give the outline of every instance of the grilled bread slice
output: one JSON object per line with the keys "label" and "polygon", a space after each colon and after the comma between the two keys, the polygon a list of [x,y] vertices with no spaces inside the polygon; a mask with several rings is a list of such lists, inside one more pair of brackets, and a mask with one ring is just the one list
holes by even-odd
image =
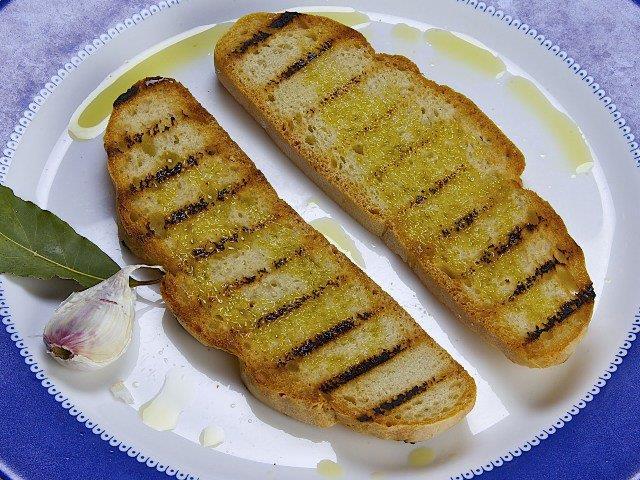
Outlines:
{"label": "grilled bread slice", "polygon": [[163,265],[167,271],[161,286],[163,299],[187,331],[205,345],[222,349],[238,357],[243,380],[253,394],[268,405],[295,418],[322,427],[338,422],[383,438],[413,441],[426,439],[455,424],[474,406],[475,384],[469,374],[440,347],[396,303],[281,200],[258,169],[182,84],[167,78],[149,78],[139,82],[117,99],[104,139],[110,174],[116,190],[119,225],[125,242],[145,262]]}
{"label": "grilled bread slice", "polygon": [[289,12],[279,14],[259,13],[244,16],[218,41],[215,52],[216,73],[224,86],[257,119],[284,152],[329,195],[371,231],[379,236],[414,269],[427,286],[472,328],[504,352],[514,362],[533,367],[544,367],[564,362],[585,332],[592,313],[595,294],[580,250],[551,206],[531,191],[521,188],[520,175],[524,167],[523,155],[501,131],[466,97],[421,75],[417,67],[405,57],[375,53],[361,33],[326,18]]}

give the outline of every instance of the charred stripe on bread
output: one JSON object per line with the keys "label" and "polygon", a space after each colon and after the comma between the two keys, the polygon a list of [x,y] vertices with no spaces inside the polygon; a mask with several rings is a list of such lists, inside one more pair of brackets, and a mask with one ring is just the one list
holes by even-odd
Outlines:
{"label": "charred stripe on bread", "polygon": [[308,65],[313,61],[329,50],[330,50],[333,45],[333,40],[331,39],[325,41],[316,49],[307,53],[287,67],[283,72],[279,74],[277,78],[269,82],[270,85],[276,85],[285,80],[288,79]]}
{"label": "charred stripe on bread", "polygon": [[217,191],[215,195],[215,200],[202,196],[196,201],[173,211],[164,220],[164,225],[165,229],[185,221],[189,218],[193,217],[213,206],[214,204],[222,202],[237,195],[240,191],[248,185],[254,177],[247,177],[233,186],[225,187]]}
{"label": "charred stripe on bread", "polygon": [[591,283],[575,294],[573,298],[565,303],[551,316],[540,326],[536,326],[534,330],[527,333],[525,343],[530,343],[539,339],[542,334],[551,330],[556,326],[560,324],[583,306],[592,303],[595,299],[596,294]]}
{"label": "charred stripe on bread", "polygon": [[376,415],[384,415],[415,398],[425,392],[430,388],[441,382],[450,376],[454,375],[461,370],[457,367],[437,376],[432,377],[427,380],[400,393],[390,399],[380,403],[372,408],[370,412],[361,414],[357,419],[362,422],[372,421]]}
{"label": "charred stripe on bread", "polygon": [[408,348],[408,342],[403,342],[389,349],[384,349],[377,354],[367,358],[325,381],[319,387],[320,391],[324,393],[329,393],[353,380],[358,377],[372,370],[376,367],[390,360],[398,354]]}
{"label": "charred stripe on bread", "polygon": [[272,32],[266,31],[268,29],[279,30],[288,25],[301,14],[294,12],[284,12],[268,24],[264,30],[259,30],[253,34],[250,38],[241,43],[235,50],[235,53],[240,54],[244,54],[247,50],[253,46],[259,45],[272,35]]}
{"label": "charred stripe on bread", "polygon": [[277,366],[282,367],[296,358],[302,358],[355,328],[363,322],[373,317],[378,311],[364,311],[341,321],[324,331],[317,334],[312,338],[306,340],[292,349],[280,359],[277,362]]}
{"label": "charred stripe on bread", "polygon": [[310,300],[318,298],[328,287],[332,286],[336,287],[344,283],[344,278],[338,277],[328,281],[324,284],[316,288],[310,292],[306,293],[283,305],[273,311],[261,316],[255,323],[255,327],[259,328],[269,323],[271,323],[283,317],[300,308],[304,304]]}

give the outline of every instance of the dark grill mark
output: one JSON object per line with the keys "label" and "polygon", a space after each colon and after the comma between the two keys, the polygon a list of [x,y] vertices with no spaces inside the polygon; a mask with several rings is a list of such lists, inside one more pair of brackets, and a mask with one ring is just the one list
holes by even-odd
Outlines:
{"label": "dark grill mark", "polygon": [[292,12],[286,11],[280,15],[269,24],[269,28],[280,29],[291,22],[295,18],[301,14],[297,12]]}
{"label": "dark grill mark", "polygon": [[274,215],[267,220],[260,222],[255,225],[251,226],[243,226],[241,230],[242,230],[242,232],[246,234],[250,234],[255,232],[263,228],[273,221],[280,217],[276,215]]}
{"label": "dark grill mark", "polygon": [[274,262],[274,268],[278,269],[279,268],[286,264],[288,260],[287,257],[284,257],[275,261]]}
{"label": "dark grill mark", "polygon": [[[206,258],[221,251],[224,251],[227,243],[236,243],[241,240],[238,232],[236,232],[231,235],[223,237],[215,241],[208,241],[202,246],[192,250],[192,256],[199,260]],[[244,226],[240,229],[243,234],[251,234],[262,229],[277,218],[277,216],[273,216],[267,220],[258,223],[252,226]]]}
{"label": "dark grill mark", "polygon": [[154,187],[178,175],[183,171],[190,167],[198,166],[198,158],[202,158],[203,154],[198,152],[197,154],[189,155],[185,162],[180,161],[171,167],[167,165],[163,167],[154,174],[150,174],[138,182],[138,185],[132,184],[129,186],[131,193],[133,193],[144,190],[150,187]]}
{"label": "dark grill mark", "polygon": [[124,140],[126,147],[130,149],[132,146],[138,143],[142,143],[143,133],[136,133],[132,135],[125,135]]}
{"label": "dark grill mark", "polygon": [[164,223],[164,227],[167,228],[171,226],[182,222],[191,216],[193,216],[205,210],[209,206],[209,202],[202,197],[198,201],[187,205],[173,212],[165,219]]}
{"label": "dark grill mark", "polygon": [[313,351],[330,342],[334,339],[353,329],[356,325],[354,319],[350,318],[340,322],[327,330],[306,341],[286,354],[284,358],[278,361],[278,366],[282,367],[288,362],[297,357],[305,357]]}
{"label": "dark grill mark", "polygon": [[252,35],[252,37],[244,41],[241,45],[236,48],[235,53],[239,53],[241,54],[246,52],[251,46],[256,45],[262,42],[266,39],[272,35],[269,32],[259,31]]}
{"label": "dark grill mark", "polygon": [[[214,202],[206,200],[204,197],[200,197],[198,201],[185,206],[172,212],[164,221],[165,228],[167,228],[182,222],[214,205]],[[249,179],[244,179],[244,180],[230,188],[224,188],[216,193],[216,201],[221,202],[232,196],[236,195],[249,181]]]}
{"label": "dark grill mark", "polygon": [[323,285],[310,292],[299,297],[290,302],[283,305],[276,310],[268,313],[259,318],[255,323],[255,327],[259,328],[264,325],[272,322],[294,311],[299,308],[308,301],[319,297],[328,286],[340,286],[340,279],[332,279]]}
{"label": "dark grill mark", "polygon": [[299,59],[284,70],[276,79],[268,83],[275,85],[291,77],[332,47],[333,41],[331,40],[327,40],[317,49],[315,51],[309,52],[303,57]]}
{"label": "dark grill mark", "polygon": [[544,220],[540,215],[538,218],[538,223],[527,223],[523,225],[517,225],[506,235],[506,239],[504,242],[497,245],[492,244],[488,246],[475,263],[478,264],[483,263],[488,265],[507,252],[519,244],[523,240],[525,232],[530,233],[536,231]]}
{"label": "dark grill mark", "polygon": [[407,348],[407,344],[400,344],[390,349],[385,349],[381,352],[364,360],[322,383],[319,388],[321,392],[328,393],[382,364],[391,359],[399,353]]}
{"label": "dark grill mark", "polygon": [[452,371],[438,377],[433,377],[428,380],[405,391],[390,400],[383,402],[372,409],[374,414],[382,415],[390,411],[407,402],[413,398],[424,392],[429,388],[439,383],[452,373]]}
{"label": "dark grill mark", "polygon": [[561,262],[554,257],[552,258],[536,268],[533,274],[527,277],[524,281],[518,282],[512,294],[509,296],[508,301],[512,301],[518,296],[522,294],[532,287],[536,282],[539,279],[546,274],[554,270]]}
{"label": "dark grill mark", "polygon": [[400,103],[395,103],[382,114],[378,116],[371,122],[362,129],[361,133],[367,133],[376,130],[382,126],[384,120],[391,118],[396,111],[400,108]]}
{"label": "dark grill mark", "polygon": [[[520,226],[516,226],[513,230],[508,233],[506,242],[505,242],[494,249],[494,252],[499,256],[503,254],[510,249],[519,244],[522,239],[522,229]],[[530,230],[533,229],[533,224],[526,224],[527,227],[531,225]],[[482,260],[484,263],[488,263],[487,259],[483,258]]]}
{"label": "dark grill mark", "polygon": [[464,169],[464,165],[460,165],[458,168],[441,179],[437,180],[432,187],[429,188],[429,193],[433,195],[437,193],[453,179],[460,171]]}
{"label": "dark grill mark", "polygon": [[278,259],[272,262],[272,265],[274,269],[278,269],[285,265],[295,257],[301,256],[305,253],[305,249],[304,247],[300,247],[295,250],[291,256],[286,256]]}
{"label": "dark grill mark", "polygon": [[176,123],[176,117],[170,114],[169,119],[170,124],[163,124],[163,120],[158,122],[144,132],[140,132],[130,135],[126,134],[123,139],[124,144],[128,150],[136,144],[141,144],[145,135],[149,137],[155,137],[158,133],[165,132],[171,129]]}
{"label": "dark grill mark", "polygon": [[[346,93],[353,87],[358,84],[364,79],[368,72],[364,72],[360,74],[353,77],[346,83],[338,87],[322,99],[319,103],[320,106],[323,106],[332,101],[336,99],[342,95]],[[311,111],[314,109],[310,109]]]}
{"label": "dark grill mark", "polygon": [[[454,221],[453,227],[453,231],[458,232],[465,229],[471,225],[479,215],[481,213],[475,208],[460,218]],[[442,236],[446,237],[450,236],[452,232],[451,228],[446,228],[441,230]],[[487,207],[483,207],[480,211],[485,211]]]}
{"label": "dark grill mark", "polygon": [[137,85],[134,85],[131,87],[126,91],[118,96],[113,103],[113,107],[116,107],[124,103],[128,100],[132,98],[138,93],[139,89]]}
{"label": "dark grill mark", "polygon": [[282,359],[278,360],[277,365],[282,367],[296,358],[302,358],[338,337],[350,331],[363,321],[371,318],[375,313],[371,311],[359,313],[354,317],[350,317],[336,324],[327,330],[318,334],[314,337],[307,340],[287,353]]}
{"label": "dark grill mark", "polygon": [[216,197],[217,200],[220,201],[224,201],[224,200],[229,194],[231,190],[227,187],[225,187],[217,192]]}
{"label": "dark grill mark", "polygon": [[242,277],[241,279],[236,280],[232,283],[227,285],[224,290],[224,293],[228,293],[231,290],[253,283],[261,276],[267,273],[266,269],[262,268],[254,275]]}
{"label": "dark grill mark", "polygon": [[[164,125],[160,122],[154,124],[151,128],[147,129],[146,134],[150,137],[154,137],[160,133],[165,132],[171,129],[176,123],[176,118],[172,114],[169,118],[170,122],[170,125],[164,124]],[[141,137],[140,140],[141,142]]]}
{"label": "dark grill mark", "polygon": [[[156,172],[156,174],[152,176],[156,183],[161,183],[172,177],[181,173],[183,168],[183,164],[181,161],[172,167],[166,166]],[[141,181],[141,189],[144,188]]]}
{"label": "dark grill mark", "polygon": [[358,416],[357,419],[360,422],[368,422],[373,420],[373,418],[371,415],[367,414],[362,414]]}
{"label": "dark grill mark", "polygon": [[[252,283],[271,272],[266,268],[260,268],[255,274],[238,279],[229,284],[224,287],[223,294],[227,295],[229,292],[238,288]],[[301,256],[305,253],[305,249],[303,247],[299,247],[294,251],[292,255],[288,257],[284,257],[273,262],[273,268],[277,269],[289,262],[293,257]]]}
{"label": "dark grill mark", "polygon": [[399,152],[399,156],[395,160],[384,165],[378,168],[372,175],[379,180],[382,180],[383,176],[389,169],[397,167],[405,158],[414,153],[424,148],[429,144],[430,140],[428,139],[421,138],[416,144],[412,144],[401,148]]}
{"label": "dark grill mark", "polygon": [[458,175],[462,171],[466,169],[465,165],[459,165],[456,169],[451,172],[444,177],[436,181],[431,187],[426,190],[422,190],[415,198],[411,205],[419,205],[426,201],[428,194],[433,195],[437,194],[440,191]]}
{"label": "dark grill mark", "polygon": [[[233,52],[237,54],[243,54],[251,47],[259,44],[271,36],[274,33],[261,30],[257,30],[251,37],[240,44]],[[284,12],[267,25],[267,28],[276,30],[281,29],[292,22],[300,14],[296,12]]]}
{"label": "dark grill mark", "polygon": [[473,210],[461,218],[454,222],[455,230],[459,231],[466,228],[472,224],[479,214],[478,210],[474,208]]}
{"label": "dark grill mark", "polygon": [[398,395],[389,401],[384,402],[373,408],[373,412],[378,415],[381,415],[388,411],[389,411],[408,401],[412,398],[424,392],[428,387],[431,382],[427,381],[419,385],[417,385],[406,391]]}
{"label": "dark grill mark", "polygon": [[423,393],[431,387],[439,383],[449,376],[456,373],[458,369],[449,371],[437,377],[433,377],[426,381],[411,388],[406,390],[389,400],[381,403],[372,409],[371,413],[362,414],[357,417],[357,421],[364,422],[372,421],[375,415],[383,415]]}
{"label": "dark grill mark", "polygon": [[199,247],[192,250],[192,255],[197,259],[202,259],[224,250],[225,250],[227,243],[234,243],[238,242],[239,237],[237,232],[231,235],[223,237],[216,241],[209,242],[209,244],[205,247]]}
{"label": "dark grill mark", "polygon": [[525,344],[530,343],[538,339],[541,335],[541,334],[550,330],[562,322],[585,304],[593,302],[596,296],[593,287],[591,283],[575,294],[575,297],[571,300],[566,302],[551,316],[550,316],[542,326],[536,326],[533,331],[527,332],[525,342]]}
{"label": "dark grill mark", "polygon": [[273,262],[273,267],[274,269],[278,269],[285,265],[294,258],[297,257],[302,256],[305,252],[305,248],[303,247],[298,247],[293,253],[293,255],[287,257],[287,256],[281,258]]}

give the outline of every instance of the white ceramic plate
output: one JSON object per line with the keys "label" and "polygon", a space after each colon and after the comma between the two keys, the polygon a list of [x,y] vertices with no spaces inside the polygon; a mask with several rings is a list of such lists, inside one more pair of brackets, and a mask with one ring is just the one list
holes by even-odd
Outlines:
{"label": "white ceramic plate", "polygon": [[[522,150],[528,160],[523,182],[549,200],[564,219],[571,234],[583,248],[598,297],[590,332],[566,364],[539,371],[514,365],[456,321],[420,283],[408,268],[379,241],[357,224],[296,169],[215,79],[211,56],[202,56],[170,73],[185,84],[255,162],[282,196],[307,220],[328,216],[340,223],[355,242],[364,259],[367,273],[399,302],[442,345],[468,369],[478,384],[477,405],[464,421],[436,439],[425,443],[437,456],[426,470],[414,470],[407,465],[407,454],[417,446],[367,437],[338,426],[324,430],[297,422],[260,404],[243,388],[234,359],[223,353],[204,348],[191,338],[165,310],[156,289],[142,288],[134,341],[124,358],[98,374],[72,374],[47,358],[40,337],[44,323],[69,290],[69,285],[5,278],[5,288],[14,324],[32,359],[44,369],[50,381],[92,428],[131,452],[204,479],[316,479],[316,463],[324,458],[338,461],[350,479],[368,479],[373,471],[386,472],[387,478],[441,478],[482,471],[536,444],[577,413],[605,381],[630,329],[639,283],[634,273],[640,261],[630,242],[640,234],[636,211],[640,188],[629,176],[634,164],[627,142],[589,80],[569,69],[563,58],[541,46],[542,41],[495,17],[449,0],[428,4],[353,1],[352,5],[370,16],[367,34],[377,50],[407,55],[432,79],[449,85],[474,100]],[[199,26],[231,20],[251,11],[292,9],[296,6],[273,1],[255,5],[195,0],[154,15],[126,30],[83,60],[46,99],[22,136],[4,180],[19,195],[55,212],[122,264],[135,261],[119,245],[102,140],[72,141],[67,134],[67,123],[74,110],[105,77],[130,58],[168,38]],[[577,123],[589,142],[595,163],[593,170],[578,175],[544,122],[503,88],[508,74],[497,81],[437,53],[423,41],[411,42],[391,34],[392,25],[400,21],[423,30],[434,26],[465,34],[498,53],[512,73],[534,79],[552,101]],[[173,431],[159,432],[143,424],[138,411],[160,391],[167,372],[178,366],[193,381],[196,394]],[[224,427],[227,441],[213,450],[199,445],[200,430],[212,423]],[[123,379],[135,399],[131,406],[113,399],[108,386]]]}

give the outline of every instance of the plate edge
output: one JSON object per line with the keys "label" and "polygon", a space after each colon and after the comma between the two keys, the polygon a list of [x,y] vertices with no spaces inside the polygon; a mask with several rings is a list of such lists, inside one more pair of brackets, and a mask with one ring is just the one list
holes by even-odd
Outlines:
{"label": "plate edge", "polygon": [[[34,97],[22,114],[6,142],[0,158],[0,184],[4,184],[13,157],[23,135],[40,108],[64,79],[81,65],[85,59],[94,54],[122,32],[140,23],[151,16],[183,3],[185,0],[162,0],[125,19],[96,37],[82,48],[63,65]],[[0,275],[0,320],[31,371],[58,403],[87,428],[121,452],[156,470],[181,479],[195,480],[199,478],[157,461],[118,439],[91,420],[59,391],[26,347],[12,320],[2,280]],[[600,103],[609,113],[629,147],[629,151],[636,164],[640,168],[640,147],[624,118],[613,101],[587,71],[561,47],[527,24],[495,7],[484,2],[475,0],[449,0],[482,12],[530,37],[555,56],[587,85]],[[578,401],[555,422],[526,441],[497,458],[450,478],[454,480],[470,479],[501,466],[528,451],[553,434],[584,409],[610,378],[624,358],[640,330],[640,307],[624,340],[608,366],[595,383]]]}

